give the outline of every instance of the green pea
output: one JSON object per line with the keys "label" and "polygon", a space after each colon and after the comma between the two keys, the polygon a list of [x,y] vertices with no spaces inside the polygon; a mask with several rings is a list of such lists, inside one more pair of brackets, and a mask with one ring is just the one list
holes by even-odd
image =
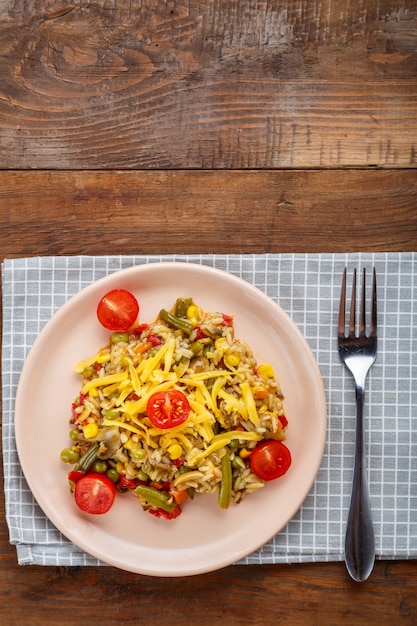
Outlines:
{"label": "green pea", "polygon": [[123,342],[127,343],[129,341],[129,337],[128,333],[122,332],[113,332],[110,337],[111,343],[115,344]]}
{"label": "green pea", "polygon": [[88,366],[83,370],[82,374],[84,378],[90,378],[93,376],[94,372],[95,371],[93,366]]}
{"label": "green pea", "polygon": [[245,463],[239,456],[235,456],[232,460],[231,462],[233,470],[234,469],[241,469],[245,467]]}
{"label": "green pea", "polygon": [[93,465],[93,470],[94,472],[104,474],[107,470],[108,466],[105,460],[97,460]]}
{"label": "green pea", "polygon": [[146,461],[142,464],[141,469],[144,473],[145,472],[147,476],[151,472],[153,468],[149,461]]}
{"label": "green pea", "polygon": [[239,440],[237,439],[232,439],[229,444],[229,446],[232,450],[236,450],[238,448],[239,444]]}
{"label": "green pea", "polygon": [[79,460],[80,456],[78,452],[70,448],[66,448],[61,451],[60,456],[61,460],[65,463],[74,464]]}
{"label": "green pea", "polygon": [[116,469],[112,468],[111,468],[107,470],[106,474],[109,479],[114,483],[118,482],[120,476]]}
{"label": "green pea", "polygon": [[142,470],[139,470],[136,475],[136,477],[140,480],[144,482],[147,481],[148,477],[148,474]]}
{"label": "green pea", "polygon": [[131,454],[132,458],[136,461],[140,461],[145,459],[147,455],[145,450],[138,446],[131,450]]}
{"label": "green pea", "polygon": [[69,434],[71,440],[76,441],[78,440],[79,432],[80,431],[76,428],[73,429],[72,428]]}
{"label": "green pea", "polygon": [[105,418],[109,420],[114,420],[119,418],[119,411],[118,411],[114,409],[110,409],[105,412]]}

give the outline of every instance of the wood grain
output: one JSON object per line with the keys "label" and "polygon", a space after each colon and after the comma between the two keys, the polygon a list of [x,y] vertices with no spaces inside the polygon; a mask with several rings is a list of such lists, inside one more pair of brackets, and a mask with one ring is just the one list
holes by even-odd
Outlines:
{"label": "wood grain", "polygon": [[374,166],[416,168],[417,162],[417,6],[414,0],[289,0],[205,0],[101,0],[97,2],[17,0],[0,4],[0,167],[10,169],[174,169],[332,168]]}
{"label": "wood grain", "polygon": [[[17,567],[15,549],[9,545],[4,512],[4,494],[0,498],[0,624],[10,626],[78,626],[86,621],[93,626],[135,626],[142,623],[148,626],[221,625],[226,623],[232,626],[268,625],[299,626],[303,625],[320,626],[328,624],[366,626],[370,624],[414,626],[417,619],[417,569],[415,561],[376,562],[371,578],[363,585],[355,583],[349,578],[343,563],[326,563],[286,565],[234,565],[212,573],[184,578],[156,578],[132,574],[110,567],[65,568],[61,567]],[[0,479],[3,483],[2,469],[0,465]]]}
{"label": "wood grain", "polygon": [[343,171],[304,171],[202,171],[129,172],[117,171],[95,172],[0,172],[0,207],[2,218],[1,254],[6,257],[52,254],[128,254],[199,253],[323,252],[416,250],[417,241],[417,170]]}
{"label": "wood grain", "polygon": [[[43,255],[393,251],[417,250],[417,6],[413,0],[95,0],[0,0],[0,258]],[[0,624],[9,626],[150,625],[340,625],[414,626],[417,622],[417,561],[377,562],[369,582],[359,586],[349,578],[343,563],[291,565],[234,566],[204,575],[177,579],[147,578],[110,568],[19,567],[8,539],[4,495],[0,493]]]}

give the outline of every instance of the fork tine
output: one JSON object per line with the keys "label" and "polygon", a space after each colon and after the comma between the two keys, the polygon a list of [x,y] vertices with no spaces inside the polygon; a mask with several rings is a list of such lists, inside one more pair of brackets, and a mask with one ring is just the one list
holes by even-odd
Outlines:
{"label": "fork tine", "polygon": [[339,307],[338,330],[338,334],[339,338],[341,337],[345,337],[345,317],[346,295],[346,269],[345,267],[343,274],[340,299]]}
{"label": "fork tine", "polygon": [[360,315],[359,330],[360,336],[366,336],[366,314],[365,310],[366,284],[366,270],[367,269],[363,268],[361,295]]}
{"label": "fork tine", "polygon": [[353,275],[352,287],[351,304],[350,310],[349,331],[349,337],[355,337],[356,315],[356,269],[355,267]]}
{"label": "fork tine", "polygon": [[376,272],[375,267],[373,268],[372,289],[371,308],[370,323],[370,336],[376,336],[377,332],[377,303],[376,280]]}

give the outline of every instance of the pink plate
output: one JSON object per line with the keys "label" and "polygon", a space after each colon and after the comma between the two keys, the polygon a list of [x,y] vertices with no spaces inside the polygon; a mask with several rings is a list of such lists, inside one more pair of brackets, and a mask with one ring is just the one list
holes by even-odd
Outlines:
{"label": "pink plate", "polygon": [[[70,299],[48,322],[33,345],[23,369],[17,392],[15,418],[17,448],[24,474],[37,502],[51,521],[67,538],[90,554],[113,566],[136,573],[158,576],[183,576],[212,571],[233,563],[253,552],[269,540],[289,522],[303,503],[317,474],[324,450],[326,431],[326,401],[320,372],[308,345],[297,327],[280,307],[254,286],[225,272],[193,263],[151,263],[116,272],[92,284]],[[225,511],[218,508],[216,497],[200,495],[183,507],[183,514],[174,521],[156,519],[142,511],[134,497],[129,494],[119,496],[111,511],[104,516],[90,516],[78,510],[67,487],[68,467],[59,460],[60,450],[68,445],[70,406],[79,392],[80,378],[72,371],[75,363],[94,354],[108,339],[108,332],[99,325],[96,316],[97,303],[104,293],[115,288],[124,288],[134,292],[140,304],[141,322],[153,322],[161,308],[171,308],[179,296],[190,297],[206,311],[220,311],[234,315],[236,335],[249,343],[258,361],[272,363],[285,396],[285,408],[289,423],[287,442],[294,460],[287,474]]]}

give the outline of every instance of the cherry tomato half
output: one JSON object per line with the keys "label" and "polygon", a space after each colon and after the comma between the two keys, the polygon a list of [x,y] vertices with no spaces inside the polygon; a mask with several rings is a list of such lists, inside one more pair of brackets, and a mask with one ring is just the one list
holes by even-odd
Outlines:
{"label": "cherry tomato half", "polygon": [[169,390],[165,392],[157,392],[150,397],[147,404],[147,413],[150,420],[154,426],[160,429],[165,429],[177,426],[185,422],[188,417],[190,410],[188,399],[180,390]]}
{"label": "cherry tomato half", "polygon": [[273,480],[284,475],[290,467],[292,461],[290,452],[287,446],[280,441],[274,440],[268,440],[259,444],[252,453],[250,460],[252,472],[265,481]]}
{"label": "cherry tomato half", "polygon": [[105,475],[93,473],[89,473],[75,483],[74,497],[77,505],[82,511],[92,514],[103,514],[109,511],[114,501],[116,490],[114,483]]}
{"label": "cherry tomato half", "polygon": [[97,316],[101,324],[107,329],[113,331],[125,331],[130,329],[138,317],[139,309],[139,305],[134,295],[129,291],[122,289],[116,289],[107,293],[100,301],[97,308]]}

